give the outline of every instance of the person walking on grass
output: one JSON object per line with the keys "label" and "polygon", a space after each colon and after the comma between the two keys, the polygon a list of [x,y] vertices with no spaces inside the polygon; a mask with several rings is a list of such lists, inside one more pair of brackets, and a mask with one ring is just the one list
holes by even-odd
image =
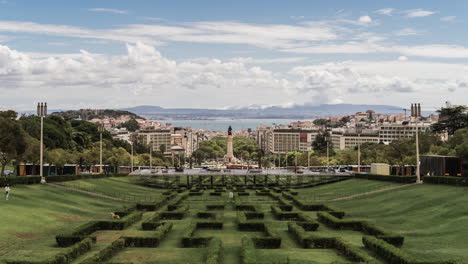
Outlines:
{"label": "person walking on grass", "polygon": [[9,195],[11,190],[10,186],[7,184],[5,187],[5,199],[7,200],[9,199]]}

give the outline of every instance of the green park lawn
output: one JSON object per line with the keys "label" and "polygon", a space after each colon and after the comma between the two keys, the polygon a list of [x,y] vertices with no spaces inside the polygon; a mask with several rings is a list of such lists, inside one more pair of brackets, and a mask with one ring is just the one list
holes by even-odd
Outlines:
{"label": "green park lawn", "polygon": [[311,188],[297,189],[297,190],[302,198],[303,196],[303,200],[326,200],[358,194],[382,189],[390,187],[402,185],[403,184],[390,182],[369,180],[365,179],[351,179],[331,184],[321,185]]}
{"label": "green park lawn", "polygon": [[64,182],[58,183],[61,185],[76,188],[93,192],[98,193],[105,194],[113,197],[122,198],[126,200],[143,200],[157,197],[165,190],[152,188],[131,184],[131,177],[113,177],[109,178],[87,179]]}
{"label": "green park lawn", "polygon": [[121,207],[126,203],[119,201],[114,201],[106,199],[98,199],[94,197],[74,192],[67,191],[44,185],[14,185],[9,200],[5,201],[2,193],[0,204],[0,260],[12,258],[23,258],[32,260],[44,258],[54,254],[60,249],[56,247],[55,236],[59,233],[70,229],[93,219],[108,219],[114,210]]}
{"label": "green park lawn", "polygon": [[402,249],[423,260],[438,260],[457,259],[468,260],[468,187],[423,184],[357,198],[329,203],[346,211],[349,218],[367,219],[387,229],[392,230],[405,236],[405,242]]}
{"label": "green park lawn", "polygon": [[[455,259],[468,260],[468,254],[468,188],[438,185],[423,184],[355,198],[349,200],[325,202],[346,212],[346,219],[365,219],[384,228],[405,236],[405,242],[402,249],[422,260],[442,260]],[[0,200],[0,260],[13,259],[42,260],[60,251],[55,242],[55,235],[94,219],[110,219],[109,214],[128,203],[96,197],[43,185],[17,185],[12,188],[11,200],[7,201]],[[182,248],[180,244],[182,235],[191,222],[200,220],[195,215],[197,211],[206,211],[206,205],[218,203],[228,200],[225,192],[221,197],[208,195],[208,190],[201,196],[190,196],[181,204],[190,206],[189,214],[181,220],[166,220],[175,224],[158,248],[127,248],[115,255],[110,262],[159,263],[163,264],[176,263],[203,263],[206,253],[206,248]],[[332,249],[303,249],[287,231],[287,221],[278,221],[273,216],[269,207],[277,202],[268,196],[257,196],[250,190],[250,196],[239,197],[245,202],[255,204],[265,215],[264,221],[270,222],[281,236],[282,240],[281,249],[256,249],[258,260],[264,263],[338,263],[344,263],[348,261]],[[231,203],[222,211],[224,230],[196,230],[199,235],[220,237],[223,243],[225,264],[240,263],[241,236],[262,236],[260,232],[242,232],[237,229],[237,214]],[[395,183],[358,179],[353,179],[336,183],[298,190],[300,199],[312,201],[311,195],[319,195],[326,200],[344,196],[362,193],[399,185]],[[159,195],[164,191],[130,184],[130,177],[117,177],[118,178],[91,179],[60,183],[68,186],[81,188],[104,194],[117,193],[132,195]],[[145,232],[140,229],[140,221],[122,231],[100,231],[95,233],[98,241],[94,249],[71,264],[79,264],[122,235],[144,236]],[[363,245],[361,241],[363,233],[345,230],[332,230],[321,223],[316,235],[331,237],[339,237],[372,255]],[[155,212],[146,212],[142,219],[149,219]],[[315,218],[316,212],[305,212]],[[376,263],[385,263],[377,259]]]}

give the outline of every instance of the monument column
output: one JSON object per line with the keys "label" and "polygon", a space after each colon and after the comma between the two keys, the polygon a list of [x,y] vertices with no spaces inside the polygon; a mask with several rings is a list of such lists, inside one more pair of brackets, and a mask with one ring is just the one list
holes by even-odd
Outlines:
{"label": "monument column", "polygon": [[230,125],[228,129],[227,142],[227,152],[224,158],[224,162],[226,163],[230,163],[235,162],[236,159],[235,158],[233,152],[233,142],[232,129]]}

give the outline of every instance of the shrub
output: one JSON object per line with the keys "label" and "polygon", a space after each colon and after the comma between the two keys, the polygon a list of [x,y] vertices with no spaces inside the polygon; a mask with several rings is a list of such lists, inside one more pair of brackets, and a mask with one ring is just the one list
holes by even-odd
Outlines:
{"label": "shrub", "polygon": [[281,244],[281,238],[277,233],[275,229],[269,224],[264,224],[264,232],[266,233],[266,237],[253,237],[252,240],[254,242],[255,248],[269,249],[280,248]]}
{"label": "shrub", "polygon": [[247,237],[248,236],[243,236],[241,242],[242,243],[241,248],[241,264],[255,264],[257,263],[255,246],[251,238]]}
{"label": "shrub", "polygon": [[457,185],[458,186],[468,186],[468,178],[464,177],[443,176],[442,176],[424,176],[423,181],[424,179],[424,183],[437,184]]}
{"label": "shrub", "polygon": [[128,247],[158,247],[160,242],[172,228],[173,224],[171,223],[163,223],[158,226],[156,231],[152,236],[148,237],[124,237],[125,241],[125,246]]}
{"label": "shrub", "polygon": [[225,204],[208,204],[210,205],[206,205],[207,210],[224,210],[225,208]]}
{"label": "shrub", "polygon": [[33,261],[11,260],[7,260],[6,263],[9,264],[66,264],[70,263],[81,255],[91,250],[92,246],[95,242],[92,238],[88,237],[70,247],[69,247],[62,252],[55,255],[43,261]]}
{"label": "shrub", "polygon": [[335,217],[327,212],[319,212],[317,215],[319,221],[333,228],[338,229],[348,229],[362,232],[366,234],[375,236],[382,239],[395,246],[399,247],[403,246],[404,238],[405,237],[394,234],[374,225],[369,223],[365,221],[347,220],[339,219]]}
{"label": "shrub", "polygon": [[114,256],[120,251],[125,248],[125,240],[124,238],[120,238],[116,240],[112,243],[112,244],[106,247],[90,258],[83,263],[90,263],[103,262],[108,260]]}
{"label": "shrub", "polygon": [[359,178],[371,180],[386,181],[402,183],[412,183],[416,182],[416,176],[401,176],[391,175],[387,175],[367,174],[357,173],[353,176],[356,178]]}
{"label": "shrub", "polygon": [[248,221],[246,216],[245,213],[246,212],[238,212],[237,215],[238,223],[238,227],[240,231],[264,231],[265,229],[265,225],[263,222],[255,221],[251,221],[253,220]]}
{"label": "shrub", "polygon": [[182,246],[185,247],[207,247],[212,239],[212,237],[200,237],[194,236],[195,233],[198,228],[221,229],[223,228],[223,222],[217,221],[206,221],[208,222],[203,222],[191,223],[184,232],[182,236]]}
{"label": "shrub", "polygon": [[207,251],[207,254],[205,264],[220,264],[222,263],[223,251],[221,239],[217,238],[213,238],[209,243]]}
{"label": "shrub", "polygon": [[277,219],[282,220],[292,220],[299,219],[299,213],[296,212],[284,211],[278,206],[274,205],[272,205],[271,208],[273,214]]}

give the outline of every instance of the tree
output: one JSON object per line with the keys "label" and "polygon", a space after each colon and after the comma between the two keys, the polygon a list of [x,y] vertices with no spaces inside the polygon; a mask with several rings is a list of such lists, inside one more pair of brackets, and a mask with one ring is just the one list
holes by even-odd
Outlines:
{"label": "tree", "polygon": [[122,127],[127,128],[128,131],[133,132],[134,132],[139,129],[139,126],[138,121],[137,121],[133,118],[132,118],[126,122],[123,123],[119,126]]}
{"label": "tree", "polygon": [[463,128],[468,127],[468,111],[467,107],[463,106],[459,106],[455,107],[442,108],[437,111],[439,115],[439,121],[432,125],[432,129],[436,132],[443,133],[441,132],[446,132],[450,135],[454,135],[455,131]]}
{"label": "tree", "polygon": [[319,118],[321,119],[316,119],[312,122],[316,125],[319,125],[326,126],[330,125],[331,121],[330,123],[330,120]]}
{"label": "tree", "polygon": [[15,119],[17,116],[8,111],[7,113],[3,113],[0,118],[0,162],[2,166],[0,173],[0,176],[4,174],[4,172],[6,165],[10,164],[12,160],[25,152],[27,148],[25,137],[25,134],[20,125]]}
{"label": "tree", "polygon": [[161,144],[159,147],[159,149],[162,155],[163,153],[163,156],[166,151],[166,145],[165,144]]}
{"label": "tree", "polygon": [[[312,144],[312,147],[314,151],[315,152],[319,155],[326,155],[327,151],[327,138],[329,137],[329,133],[327,132],[322,132],[318,133],[315,139]],[[333,149],[333,145],[332,142],[328,142],[328,151],[330,156],[333,156],[335,153]]]}

